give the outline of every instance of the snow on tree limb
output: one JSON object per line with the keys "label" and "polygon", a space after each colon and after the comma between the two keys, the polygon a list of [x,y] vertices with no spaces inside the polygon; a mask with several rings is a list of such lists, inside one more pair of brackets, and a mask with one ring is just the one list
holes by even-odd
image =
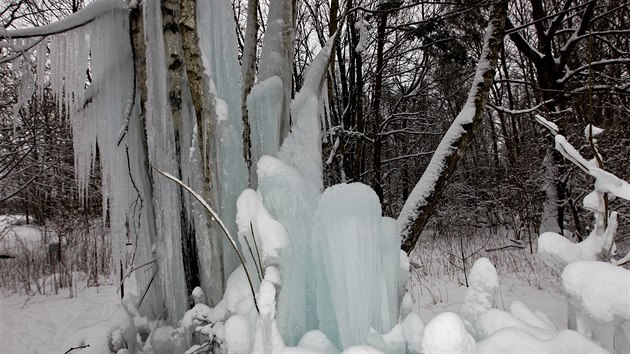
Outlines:
{"label": "snow on tree limb", "polygon": [[128,9],[126,2],[119,0],[100,0],[89,4],[84,8],[61,20],[43,26],[10,30],[0,30],[0,39],[11,38],[23,38],[43,36],[53,35],[71,30],[75,28],[83,26],[108,13],[116,11],[127,11]]}
{"label": "snow on tree limb", "polygon": [[502,2],[495,5],[491,13],[491,17],[486,30],[483,49],[477,68],[471,90],[465,105],[452,124],[440,143],[427,168],[407,199],[398,218],[402,236],[402,249],[408,253],[414,248],[419,236],[436,207],[444,189],[449,182],[459,160],[464,153],[481,124],[489,90],[492,84],[503,37],[507,8],[507,2]]}

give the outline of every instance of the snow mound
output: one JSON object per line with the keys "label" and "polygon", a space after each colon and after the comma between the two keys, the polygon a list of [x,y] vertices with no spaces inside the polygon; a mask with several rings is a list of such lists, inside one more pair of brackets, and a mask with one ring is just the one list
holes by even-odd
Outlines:
{"label": "snow mound", "polygon": [[402,323],[403,332],[405,340],[407,344],[407,348],[410,353],[420,353],[422,349],[422,342],[425,328],[424,323],[418,314],[411,312],[405,318]]}
{"label": "snow mound", "polygon": [[540,311],[531,311],[527,305],[515,299],[510,305],[510,313],[516,318],[531,326],[539,328],[546,329],[552,331],[557,331],[558,329],[544,312]]}
{"label": "snow mound", "polygon": [[326,335],[322,332],[318,330],[311,330],[302,337],[299,342],[298,347],[309,349],[319,353],[326,353],[335,354],[339,352],[330,341]]}
{"label": "snow mound", "polygon": [[68,338],[64,343],[62,347],[64,351],[72,348],[87,347],[75,352],[86,353],[109,353],[112,349],[116,352],[121,349],[127,348],[131,353],[135,353],[136,341],[136,332],[134,322],[132,317],[127,309],[124,305],[119,305],[116,310],[109,319],[99,322],[94,325],[79,329]]}
{"label": "snow mound", "polygon": [[228,353],[247,353],[251,352],[253,337],[251,326],[249,321],[244,315],[235,314],[229,318],[225,323],[225,340]]}
{"label": "snow mound", "polygon": [[564,330],[546,340],[542,340],[528,333],[516,328],[504,328],[491,336],[477,343],[477,347],[480,353],[539,353],[572,354],[576,353],[587,354],[601,354],[608,353],[605,349],[576,332],[569,330]]}
{"label": "snow mound", "polygon": [[372,347],[363,345],[361,346],[353,346],[348,348],[343,351],[343,354],[386,354],[381,351]]}
{"label": "snow mound", "polygon": [[506,328],[514,328],[519,330],[541,340],[547,340],[553,337],[557,334],[557,331],[549,329],[545,326],[544,328],[533,326],[507,312],[496,309],[490,309],[481,315],[475,325],[475,332],[480,340],[486,338]]}
{"label": "snow mound", "polygon": [[437,316],[426,326],[422,343],[422,350],[424,354],[441,353],[476,353],[476,343],[472,336],[466,331],[464,323],[459,316],[451,312],[446,312]]}
{"label": "snow mound", "polygon": [[577,307],[590,317],[604,323],[616,323],[630,320],[630,271],[625,269],[605,262],[579,261],[568,265],[562,274],[562,284],[570,303]]}
{"label": "snow mound", "polygon": [[480,315],[492,308],[494,303],[494,295],[499,287],[498,276],[495,268],[491,262],[486,258],[480,258],[474,264],[470,271],[469,282],[470,285],[465,294],[464,298],[464,302],[461,308],[460,313],[467,330],[471,333],[475,334],[473,324],[476,322]]}

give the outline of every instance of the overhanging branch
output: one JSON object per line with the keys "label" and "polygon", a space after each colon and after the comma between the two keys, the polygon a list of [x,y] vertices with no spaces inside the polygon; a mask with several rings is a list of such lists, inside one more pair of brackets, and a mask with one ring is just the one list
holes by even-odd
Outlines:
{"label": "overhanging branch", "polygon": [[100,0],[93,3],[61,20],[45,25],[37,27],[16,29],[12,30],[0,30],[0,40],[10,39],[26,38],[52,35],[62,33],[88,24],[108,13],[116,11],[128,11],[128,6],[124,1],[116,0]]}

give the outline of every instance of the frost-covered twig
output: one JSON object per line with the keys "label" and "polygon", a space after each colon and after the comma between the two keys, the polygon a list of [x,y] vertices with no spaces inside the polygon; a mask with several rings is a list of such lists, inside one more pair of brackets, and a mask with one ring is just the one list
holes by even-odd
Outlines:
{"label": "frost-covered twig", "polygon": [[150,165],[153,169],[165,177],[177,183],[199,201],[202,205],[210,214],[213,220],[217,222],[237,255],[242,265],[247,276],[257,312],[260,312],[256,300],[255,290],[254,289],[251,276],[247,269],[245,260],[239,251],[236,242],[223,222],[205,199],[191,188],[176,177],[155,167],[156,166]]}

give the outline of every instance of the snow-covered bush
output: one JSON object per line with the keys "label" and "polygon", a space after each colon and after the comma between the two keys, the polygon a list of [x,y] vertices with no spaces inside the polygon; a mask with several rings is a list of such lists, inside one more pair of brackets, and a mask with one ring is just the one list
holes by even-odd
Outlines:
{"label": "snow-covered bush", "polygon": [[558,126],[537,115],[537,120],[555,134],[556,150],[587,174],[595,179],[593,191],[584,197],[583,203],[585,208],[595,213],[595,222],[592,232],[584,241],[575,244],[560,235],[548,232],[540,236],[538,253],[542,259],[562,273],[562,284],[569,301],[569,327],[598,342],[608,350],[617,353],[626,353],[630,348],[630,323],[628,313],[628,294],[630,287],[630,272],[607,262],[621,264],[630,260],[630,254],[619,260],[612,259],[616,252],[615,240],[618,223],[617,211],[611,211],[609,203],[614,198],[630,199],[630,184],[614,175],[602,169],[602,157],[597,149],[595,136],[602,133],[602,129],[589,125],[585,129],[585,136],[595,156],[592,160],[585,159],[562,135],[558,134]]}
{"label": "snow-covered bush", "polygon": [[616,353],[630,353],[630,271],[606,262],[584,261],[578,261],[568,265],[562,274],[562,284],[570,303],[576,310],[576,326],[578,331],[599,341],[606,349]]}

